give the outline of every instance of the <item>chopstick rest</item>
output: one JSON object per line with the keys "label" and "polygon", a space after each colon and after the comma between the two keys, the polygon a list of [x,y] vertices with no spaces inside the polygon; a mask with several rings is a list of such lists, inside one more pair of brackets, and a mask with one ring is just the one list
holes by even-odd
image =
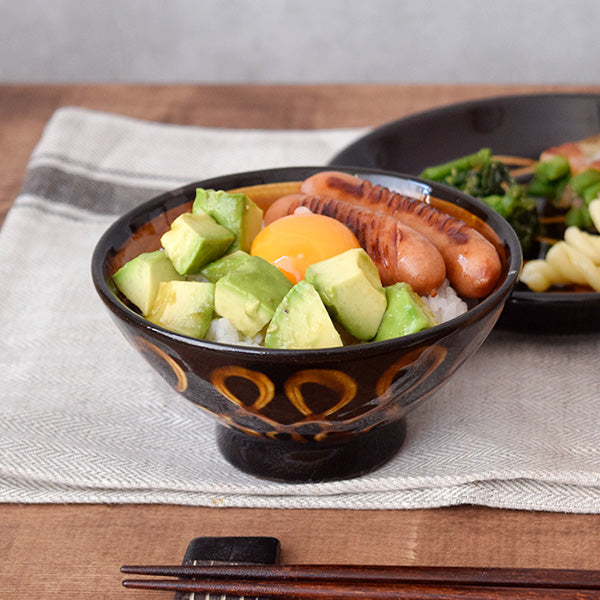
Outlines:
{"label": "chopstick rest", "polygon": [[[280,549],[280,542],[277,538],[264,536],[207,536],[193,538],[188,544],[181,567],[200,566],[200,565],[211,566],[217,565],[228,566],[253,564],[260,565],[271,565],[279,563]],[[184,590],[176,590],[174,600],[187,600],[191,596]]]}

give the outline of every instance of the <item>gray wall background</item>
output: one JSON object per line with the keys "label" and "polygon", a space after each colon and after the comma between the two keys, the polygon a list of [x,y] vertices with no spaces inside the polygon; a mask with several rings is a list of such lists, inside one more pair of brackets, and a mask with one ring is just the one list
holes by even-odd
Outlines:
{"label": "gray wall background", "polygon": [[450,83],[555,83],[600,84],[600,0],[411,0],[101,0],[0,0],[0,82],[33,82],[235,83],[371,82]]}

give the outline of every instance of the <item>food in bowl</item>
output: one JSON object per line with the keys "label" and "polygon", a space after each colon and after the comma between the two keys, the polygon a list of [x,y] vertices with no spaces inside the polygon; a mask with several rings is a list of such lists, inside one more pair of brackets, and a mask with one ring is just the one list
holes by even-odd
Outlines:
{"label": "food in bowl", "polygon": [[498,249],[473,227],[424,201],[401,194],[348,173],[323,170],[298,183],[296,192],[278,197],[264,211],[244,192],[198,188],[191,209],[178,215],[160,237],[160,249],[143,252],[127,261],[111,277],[118,291],[151,322],[184,335],[218,342],[249,344],[281,349],[313,349],[387,340],[431,328],[467,311],[469,301],[483,298],[494,290],[502,270]]}

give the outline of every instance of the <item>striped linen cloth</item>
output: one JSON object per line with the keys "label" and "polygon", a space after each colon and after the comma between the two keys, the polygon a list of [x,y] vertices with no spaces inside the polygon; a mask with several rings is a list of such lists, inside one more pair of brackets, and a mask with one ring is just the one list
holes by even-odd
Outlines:
{"label": "striped linen cloth", "polygon": [[166,385],[120,335],[92,286],[89,263],[95,242],[116,216],[158,193],[196,180],[236,171],[292,165],[323,164],[365,130],[285,131],[228,130],[158,124],[68,106],[54,113],[30,159],[23,187],[0,232],[0,282],[2,313],[0,324],[0,502],[161,503],[232,507],[403,509],[435,507],[467,503],[509,508],[590,513],[600,512],[600,377],[598,373],[599,335],[535,337],[496,331],[456,375],[408,417],[408,438],[403,448],[393,460],[374,473],[353,480],[315,484],[286,484],[260,480],[233,469],[220,455],[215,444],[213,420]]}

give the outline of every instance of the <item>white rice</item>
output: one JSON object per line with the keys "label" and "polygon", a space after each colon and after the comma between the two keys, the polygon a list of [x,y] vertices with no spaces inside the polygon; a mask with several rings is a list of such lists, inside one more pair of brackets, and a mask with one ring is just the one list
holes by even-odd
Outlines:
{"label": "white rice", "polygon": [[458,296],[446,279],[435,296],[422,297],[433,313],[437,321],[441,324],[466,312],[468,309],[467,303]]}
{"label": "white rice", "polygon": [[254,337],[245,336],[239,332],[229,320],[223,317],[219,317],[212,320],[205,338],[210,341],[237,345],[260,346],[263,341],[263,336],[261,332]]}

